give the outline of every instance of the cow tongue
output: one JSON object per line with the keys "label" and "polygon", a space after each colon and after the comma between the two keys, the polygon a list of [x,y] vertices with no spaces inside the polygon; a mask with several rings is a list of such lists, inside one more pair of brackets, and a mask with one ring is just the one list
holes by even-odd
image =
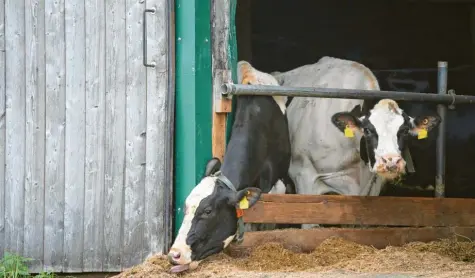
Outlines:
{"label": "cow tongue", "polygon": [[185,264],[183,265],[177,265],[173,266],[170,270],[171,273],[179,273],[185,271],[189,269],[189,264]]}

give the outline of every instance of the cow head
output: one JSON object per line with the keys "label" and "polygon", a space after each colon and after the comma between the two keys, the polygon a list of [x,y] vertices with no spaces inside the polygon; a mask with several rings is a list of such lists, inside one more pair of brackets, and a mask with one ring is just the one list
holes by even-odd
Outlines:
{"label": "cow head", "polygon": [[348,137],[353,137],[355,133],[359,132],[362,136],[360,143],[360,156],[366,163],[370,162],[370,169],[382,177],[388,180],[392,180],[400,176],[405,173],[405,167],[406,163],[401,154],[410,135],[411,136],[416,136],[420,139],[426,138],[429,132],[440,124],[441,118],[437,115],[422,115],[414,117],[409,116],[401,109],[395,101],[388,99],[384,99],[380,101],[370,110],[368,115],[360,115],[360,105],[356,106],[351,112],[340,112],[333,115],[331,119],[333,124]]}
{"label": "cow head", "polygon": [[236,235],[239,210],[251,207],[256,203],[261,194],[261,190],[253,187],[248,187],[238,191],[234,190],[222,180],[220,176],[216,174],[220,167],[220,162],[217,158],[213,158],[207,165],[204,178],[194,188],[185,200],[185,215],[177,236],[168,254],[169,261],[179,269],[189,265],[193,262],[198,262],[209,256],[220,252],[230,244]]}

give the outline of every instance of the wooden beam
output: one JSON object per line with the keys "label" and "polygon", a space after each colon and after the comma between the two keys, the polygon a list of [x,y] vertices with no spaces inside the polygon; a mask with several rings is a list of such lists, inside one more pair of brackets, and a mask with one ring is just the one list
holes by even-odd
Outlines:
{"label": "wooden beam", "polygon": [[475,199],[435,198],[394,197],[378,196],[345,196],[323,195],[298,195],[262,194],[260,201],[244,213],[244,221],[248,223],[321,224],[350,224],[373,225],[404,226],[475,226]]}
{"label": "wooden beam", "polygon": [[240,245],[232,244],[224,251],[233,257],[246,256],[256,247],[267,243],[278,243],[282,244],[284,248],[297,252],[311,252],[325,240],[334,236],[360,244],[372,246],[379,249],[382,249],[388,246],[401,246],[407,243],[414,242],[428,242],[445,238],[449,238],[455,235],[461,236],[470,239],[475,239],[475,227],[426,227],[422,228],[382,228],[360,229],[346,229],[328,228],[304,230],[293,229],[268,231],[250,232],[245,233],[243,242]]}
{"label": "wooden beam", "polygon": [[232,109],[232,100],[221,96],[221,85],[227,82],[232,82],[231,70],[228,51],[229,49],[228,44],[230,24],[230,0],[211,0],[211,25],[212,61],[213,98],[213,115],[212,138],[212,151],[213,157],[217,157],[222,161],[224,156],[226,143],[226,123],[227,113],[230,113]]}
{"label": "wooden beam", "polygon": [[227,113],[231,112],[232,108],[232,101],[229,99],[221,97],[220,87],[226,79],[225,83],[226,82],[231,82],[231,71],[226,70],[222,70],[216,69],[216,73],[213,79],[213,113],[212,136],[212,151],[213,157],[216,157],[223,161],[226,145],[226,125]]}

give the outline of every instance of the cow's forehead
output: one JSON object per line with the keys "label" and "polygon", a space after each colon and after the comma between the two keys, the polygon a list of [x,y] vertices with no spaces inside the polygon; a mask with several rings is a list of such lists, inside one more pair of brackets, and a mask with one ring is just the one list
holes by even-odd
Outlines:
{"label": "cow's forehead", "polygon": [[205,198],[211,195],[214,191],[216,185],[216,181],[217,177],[206,177],[202,179],[198,185],[196,185],[190,193],[186,200],[186,206],[198,206],[201,201]]}
{"label": "cow's forehead", "polygon": [[392,135],[396,134],[401,125],[404,123],[404,118],[402,115],[402,110],[398,106],[396,102],[389,100],[381,100],[371,111],[371,113],[368,119],[376,129],[378,135],[383,136],[392,134]]}

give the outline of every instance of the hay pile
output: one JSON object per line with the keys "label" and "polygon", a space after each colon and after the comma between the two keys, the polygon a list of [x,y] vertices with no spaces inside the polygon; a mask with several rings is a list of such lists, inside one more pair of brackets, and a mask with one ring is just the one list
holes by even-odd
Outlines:
{"label": "hay pile", "polygon": [[249,272],[294,272],[298,271],[315,272],[325,272],[337,270],[360,272],[387,273],[392,272],[431,273],[455,271],[459,274],[464,273],[471,273],[475,278],[475,242],[467,242],[461,241],[456,238],[448,239],[426,243],[412,243],[399,247],[388,247],[381,250],[347,241],[343,239],[333,237],[326,240],[311,253],[307,254],[293,252],[283,248],[281,244],[271,243],[259,246],[246,258],[233,258],[224,254],[215,255],[202,262],[196,270],[177,275],[168,274],[170,267],[164,255],[151,258],[141,265],[132,268],[122,273],[116,277],[211,277],[215,276],[224,277],[231,277],[240,272],[247,272],[249,277]]}

